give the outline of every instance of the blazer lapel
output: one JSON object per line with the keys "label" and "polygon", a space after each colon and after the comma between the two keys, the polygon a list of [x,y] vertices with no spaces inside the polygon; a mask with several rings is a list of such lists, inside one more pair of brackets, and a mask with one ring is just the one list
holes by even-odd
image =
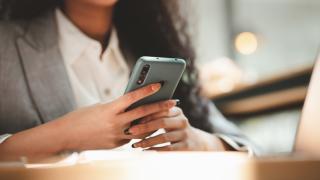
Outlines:
{"label": "blazer lapel", "polygon": [[51,11],[51,13],[32,21],[27,28],[24,36],[18,37],[16,41],[27,82],[31,97],[43,123],[61,116],[75,109],[75,102],[73,93],[59,48],[58,43],[58,34],[54,15]]}

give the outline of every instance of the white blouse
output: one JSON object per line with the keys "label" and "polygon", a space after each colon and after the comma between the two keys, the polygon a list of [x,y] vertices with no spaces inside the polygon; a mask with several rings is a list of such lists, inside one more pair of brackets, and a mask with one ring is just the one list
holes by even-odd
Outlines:
{"label": "white blouse", "polygon": [[74,93],[77,106],[80,107],[91,105],[102,101],[107,102],[111,101],[123,94],[128,81],[130,71],[119,49],[118,40],[116,30],[113,28],[110,35],[109,45],[104,52],[100,43],[84,34],[62,13],[60,9],[56,9],[56,17],[58,28],[59,46],[69,77],[70,82]]}

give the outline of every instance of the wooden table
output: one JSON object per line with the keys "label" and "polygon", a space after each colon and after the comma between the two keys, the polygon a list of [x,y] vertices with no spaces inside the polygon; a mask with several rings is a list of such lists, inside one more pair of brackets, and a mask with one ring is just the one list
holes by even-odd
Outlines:
{"label": "wooden table", "polygon": [[[107,158],[103,155],[98,155],[102,158],[96,158],[72,164],[48,165],[41,167],[36,167],[31,164],[19,167],[0,167],[0,179],[7,180],[21,179],[30,180],[46,180],[69,179],[82,180],[86,179],[95,180],[105,179],[120,180],[140,180],[186,179],[193,179],[198,180],[202,179],[241,180],[282,180],[286,179],[295,180],[308,179],[320,180],[320,159],[301,158],[295,157],[259,158],[249,158],[246,154],[240,153],[220,153],[188,152],[160,153],[153,152],[149,153],[131,153],[133,154],[124,153],[123,157],[121,152],[110,155],[110,153]],[[114,156],[114,158],[109,157]]]}

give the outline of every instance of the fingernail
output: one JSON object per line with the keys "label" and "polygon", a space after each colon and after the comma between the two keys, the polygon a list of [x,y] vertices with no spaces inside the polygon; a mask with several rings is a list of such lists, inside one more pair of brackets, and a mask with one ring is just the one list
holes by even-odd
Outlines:
{"label": "fingernail", "polygon": [[132,147],[136,148],[140,147],[140,143],[138,142],[133,144],[132,143]]}
{"label": "fingernail", "polygon": [[160,89],[161,88],[161,84],[160,83],[156,83],[156,84],[151,85],[151,89],[154,91],[156,91]]}
{"label": "fingernail", "polygon": [[177,107],[178,106],[180,105],[180,100],[179,99],[175,99]]}
{"label": "fingernail", "polygon": [[127,128],[124,130],[124,134],[127,135],[131,135],[131,134],[130,130],[129,132],[130,128],[131,127]]}
{"label": "fingernail", "polygon": [[165,82],[163,81],[161,81],[157,82],[161,84],[161,88],[163,86]]}

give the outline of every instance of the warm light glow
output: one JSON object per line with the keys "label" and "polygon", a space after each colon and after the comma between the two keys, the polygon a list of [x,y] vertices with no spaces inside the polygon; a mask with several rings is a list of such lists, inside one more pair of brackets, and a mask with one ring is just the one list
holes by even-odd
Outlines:
{"label": "warm light glow", "polygon": [[257,50],[258,46],[258,41],[257,37],[254,33],[248,32],[242,32],[236,37],[235,42],[235,46],[238,52],[242,54],[247,55],[253,54]]}

